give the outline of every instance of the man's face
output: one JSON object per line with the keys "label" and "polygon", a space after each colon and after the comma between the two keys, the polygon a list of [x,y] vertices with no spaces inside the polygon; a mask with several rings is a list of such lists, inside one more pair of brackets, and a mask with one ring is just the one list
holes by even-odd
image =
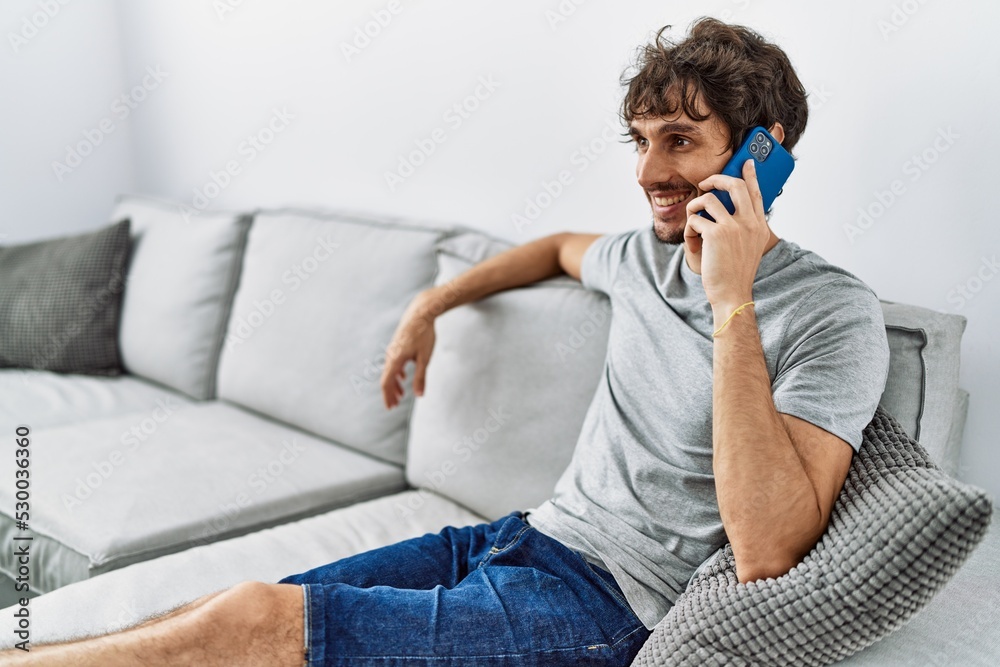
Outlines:
{"label": "man's face", "polygon": [[704,193],[696,187],[704,178],[721,172],[732,153],[728,146],[729,136],[728,128],[713,114],[704,121],[694,121],[679,108],[677,114],[671,117],[635,117],[630,124],[630,131],[638,153],[637,180],[644,191],[652,209],[654,234],[662,243],[681,244],[687,219],[686,206],[694,198]]}

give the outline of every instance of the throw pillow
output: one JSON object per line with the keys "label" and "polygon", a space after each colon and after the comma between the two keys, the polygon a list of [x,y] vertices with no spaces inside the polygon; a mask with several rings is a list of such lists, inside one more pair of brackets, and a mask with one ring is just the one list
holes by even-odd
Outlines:
{"label": "throw pillow", "polygon": [[120,307],[124,281],[123,277],[129,249],[129,220],[123,221],[87,234],[16,246],[0,247],[0,367],[32,368],[58,372],[116,376],[121,370],[117,341]]}
{"label": "throw pillow", "polygon": [[947,476],[881,406],[866,429],[824,536],[800,564],[778,578],[739,584],[731,546],[727,544],[716,559],[698,574],[653,632],[634,661],[633,666],[731,666],[828,665],[852,655],[902,626],[943,587],[986,533],[993,503],[985,492]]}

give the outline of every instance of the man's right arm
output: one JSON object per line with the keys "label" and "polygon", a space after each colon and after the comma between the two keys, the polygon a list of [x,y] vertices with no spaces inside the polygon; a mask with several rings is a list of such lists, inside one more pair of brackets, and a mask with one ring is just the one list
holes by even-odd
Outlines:
{"label": "man's right arm", "polygon": [[416,365],[413,386],[416,395],[423,395],[426,369],[434,346],[433,322],[435,318],[450,309],[480,299],[493,293],[534,283],[565,273],[580,281],[582,259],[586,249],[602,234],[581,234],[564,232],[547,236],[510,249],[481,262],[448,282],[425,290],[417,295],[406,310],[386,351],[386,361],[381,380],[384,402],[387,409],[396,406],[403,394],[401,381],[405,376],[404,367],[407,361],[414,361]]}

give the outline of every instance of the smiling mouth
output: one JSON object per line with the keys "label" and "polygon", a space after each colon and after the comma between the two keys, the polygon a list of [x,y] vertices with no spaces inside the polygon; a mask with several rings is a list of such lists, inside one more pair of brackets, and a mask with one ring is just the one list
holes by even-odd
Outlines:
{"label": "smiling mouth", "polygon": [[694,192],[692,189],[681,194],[668,197],[661,197],[655,196],[651,197],[654,204],[661,207],[670,206],[681,203],[692,196]]}

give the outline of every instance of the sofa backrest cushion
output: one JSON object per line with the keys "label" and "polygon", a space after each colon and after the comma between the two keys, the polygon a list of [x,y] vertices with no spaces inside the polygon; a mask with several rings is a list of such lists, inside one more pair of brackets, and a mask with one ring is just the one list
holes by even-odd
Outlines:
{"label": "sofa backrest cushion", "polygon": [[154,381],[198,399],[214,398],[216,373],[223,335],[240,268],[242,252],[249,220],[235,213],[199,212],[170,203],[142,197],[126,196],[119,199],[112,215],[112,220],[131,219],[132,245],[123,300],[119,341],[123,365],[128,372]]}
{"label": "sofa backrest cushion", "polygon": [[[570,277],[559,277],[524,288],[505,291],[446,312],[435,321],[436,345],[426,375],[425,392],[414,408],[408,449],[407,478],[411,485],[434,490],[493,520],[515,509],[536,506],[549,498],[560,474],[567,467],[602,372],[607,342],[610,306],[606,296],[586,289]],[[511,246],[472,231],[444,240],[440,247],[438,284],[464,272],[472,265]]]}
{"label": "sofa backrest cushion", "polygon": [[[550,497],[556,481],[569,462],[604,365],[611,304],[605,295],[587,290],[566,275],[523,288],[504,291],[445,312],[435,323],[436,346],[427,371],[425,392],[414,408],[408,448],[407,479],[411,485],[436,491],[485,516],[496,519],[509,511],[534,507]],[[953,415],[964,416],[957,376],[959,342],[965,319],[912,306],[882,302],[891,352],[889,379],[882,401],[889,413],[901,412],[907,433],[918,431],[934,461],[951,473],[957,460],[962,423],[953,424]],[[438,284],[447,281],[481,261],[512,247],[511,243],[475,230],[466,230],[440,243]]]}
{"label": "sofa backrest cushion", "polygon": [[948,474],[957,477],[959,476],[959,460],[965,425],[967,419],[969,404],[969,393],[963,389],[959,388],[957,394],[952,416],[950,428],[944,451],[941,455],[939,466]]}
{"label": "sofa backrest cushion", "polygon": [[956,409],[956,404],[961,403],[958,384],[960,365],[961,340],[966,324],[966,318],[959,315],[943,313],[915,306],[883,301],[882,305],[890,351],[890,369],[881,403],[897,420],[904,430],[927,450],[933,461],[950,473],[957,469],[959,448],[949,441],[955,419],[964,419],[964,413]]}
{"label": "sofa backrest cushion", "polygon": [[418,292],[432,286],[436,269],[434,246],[446,231],[429,226],[288,210],[256,213],[248,238],[240,283],[234,301],[219,368],[219,397],[386,461],[403,464],[406,432],[413,393],[409,392],[392,411],[384,407],[379,381],[386,349],[405,309]]}

